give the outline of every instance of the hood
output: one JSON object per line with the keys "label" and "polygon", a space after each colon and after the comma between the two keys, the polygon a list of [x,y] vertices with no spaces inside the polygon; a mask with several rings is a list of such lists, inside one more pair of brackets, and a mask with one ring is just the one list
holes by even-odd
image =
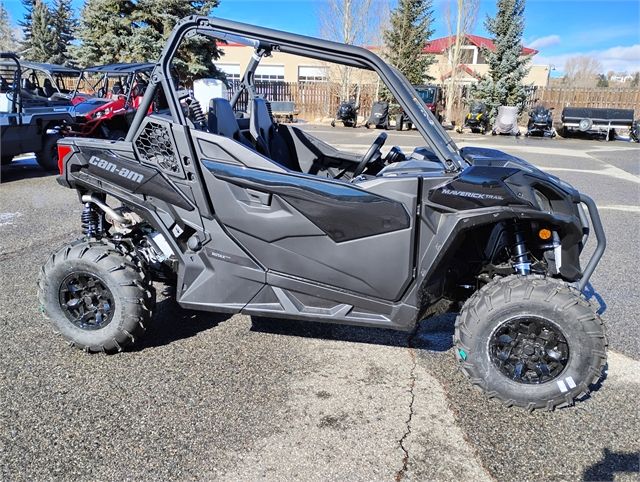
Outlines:
{"label": "hood", "polygon": [[90,113],[111,102],[111,99],[95,98],[91,98],[83,101],[83,102],[76,104],[73,108],[74,113],[79,116],[85,116]]}
{"label": "hood", "polygon": [[492,167],[504,169],[513,169],[517,170],[517,177],[523,176],[550,183],[557,189],[559,189],[569,196],[577,198],[579,195],[578,191],[570,184],[553,175],[543,171],[525,160],[496,149],[477,147],[465,147],[460,149],[461,156],[472,166]]}

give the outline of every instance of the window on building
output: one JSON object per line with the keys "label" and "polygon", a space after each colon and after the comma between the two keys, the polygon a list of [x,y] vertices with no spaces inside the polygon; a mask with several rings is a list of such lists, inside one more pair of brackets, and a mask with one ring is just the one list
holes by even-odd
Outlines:
{"label": "window on building", "polygon": [[259,65],[255,73],[254,77],[255,81],[285,81],[284,69],[284,65]]}
{"label": "window on building", "polygon": [[240,64],[228,64],[222,63],[220,64],[216,64],[217,68],[224,73],[228,81],[239,81],[241,76],[240,71]]}
{"label": "window on building", "polygon": [[310,66],[298,66],[298,82],[325,82],[328,80],[327,69],[326,67]]}
{"label": "window on building", "polygon": [[470,46],[464,46],[466,47],[462,47],[460,54],[460,63],[465,64],[473,64],[474,62],[474,58],[475,48]]}

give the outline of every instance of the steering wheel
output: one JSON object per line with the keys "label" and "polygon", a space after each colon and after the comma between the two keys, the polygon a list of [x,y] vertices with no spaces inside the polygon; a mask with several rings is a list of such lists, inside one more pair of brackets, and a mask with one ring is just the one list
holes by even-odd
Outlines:
{"label": "steering wheel", "polygon": [[359,163],[354,172],[353,179],[363,173],[367,166],[379,153],[387,138],[387,134],[385,132],[381,132],[375,139],[372,144]]}

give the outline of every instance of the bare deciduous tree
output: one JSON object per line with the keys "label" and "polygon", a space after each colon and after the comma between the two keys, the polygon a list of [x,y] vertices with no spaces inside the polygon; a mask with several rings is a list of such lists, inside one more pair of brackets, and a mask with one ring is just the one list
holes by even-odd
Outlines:
{"label": "bare deciduous tree", "polygon": [[603,67],[600,61],[594,57],[585,55],[579,55],[567,59],[564,66],[565,76],[564,78],[565,82],[577,87],[592,87],[597,84],[599,74],[603,71]]}
{"label": "bare deciduous tree", "polygon": [[[384,21],[388,16],[388,5],[387,0],[328,0],[319,10],[320,28],[321,36],[327,39],[347,44],[364,46],[380,44]],[[339,96],[343,101],[353,97],[352,86],[355,82],[362,83],[362,75],[355,75],[354,68],[333,64],[329,68],[329,79],[335,81],[339,86]],[[356,91],[355,96],[359,96]]]}
{"label": "bare deciduous tree", "polygon": [[10,20],[9,15],[4,5],[4,2],[0,2],[0,51],[9,51],[16,52],[19,48],[19,44],[16,37],[15,32]]}
{"label": "bare deciduous tree", "polygon": [[460,74],[460,68],[464,43],[467,34],[471,32],[475,25],[479,8],[479,0],[444,0],[444,15],[450,36],[454,36],[454,41],[449,49],[447,67],[450,73],[447,81],[448,85],[446,92],[446,120],[451,121],[453,116],[452,112],[454,105],[458,105],[461,91],[458,85]]}

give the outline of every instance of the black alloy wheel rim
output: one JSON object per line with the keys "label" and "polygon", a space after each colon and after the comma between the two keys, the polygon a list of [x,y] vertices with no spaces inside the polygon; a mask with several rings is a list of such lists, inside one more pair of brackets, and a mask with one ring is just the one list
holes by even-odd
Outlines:
{"label": "black alloy wheel rim", "polygon": [[526,384],[540,384],[553,380],[563,372],[569,360],[569,347],[565,337],[557,326],[552,322],[543,317],[526,315],[510,319],[499,326],[494,332],[489,342],[490,359],[503,375],[519,383]]}
{"label": "black alloy wheel rim", "polygon": [[84,330],[97,330],[105,327],[112,321],[115,310],[113,295],[104,282],[96,275],[85,272],[75,272],[68,275],[62,282],[59,289],[59,299],[60,305],[65,315],[73,325]]}

